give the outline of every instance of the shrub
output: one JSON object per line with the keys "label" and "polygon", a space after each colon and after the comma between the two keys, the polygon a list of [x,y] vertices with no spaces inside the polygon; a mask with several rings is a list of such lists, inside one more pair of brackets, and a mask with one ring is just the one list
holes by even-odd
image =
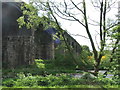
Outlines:
{"label": "shrub", "polygon": [[76,65],[74,64],[74,60],[73,59],[69,53],[70,52],[68,52],[64,53],[63,55],[61,55],[58,53],[55,54],[55,59],[53,60],[54,66],[60,68],[58,67],[63,67],[67,69],[75,69]]}
{"label": "shrub", "polygon": [[[118,83],[114,80],[111,78],[104,78],[103,75],[99,74],[99,75],[96,79],[97,82],[99,82],[99,84],[104,85],[118,85]],[[119,82],[119,79],[118,80]]]}
{"label": "shrub", "polygon": [[25,75],[24,73],[21,73],[17,74],[17,75],[16,79],[7,79],[3,81],[3,86],[10,87],[57,87],[55,86],[61,87],[73,85],[116,85],[112,79],[106,78],[104,78],[100,76],[96,78],[91,77],[89,73],[85,73],[85,74],[82,78],[78,78],[72,77],[69,75],[63,74],[59,74],[55,76],[51,74],[50,75],[42,76],[39,75],[38,77],[38,75],[34,76],[31,74],[29,74]]}
{"label": "shrub", "polygon": [[57,75],[59,76],[48,75],[44,77],[45,76],[40,76],[36,75],[38,76],[33,76],[30,74],[25,75],[24,73],[20,73],[18,74],[16,79],[12,79],[3,81],[3,86],[10,87],[22,87],[20,86],[24,87],[24,86],[28,87],[43,86],[48,86],[46,87],[50,86],[48,87],[53,86],[58,86],[73,85],[77,85],[75,84],[79,85],[81,81],[81,80],[76,78],[70,77],[70,75],[63,74]]}
{"label": "shrub", "polygon": [[4,86],[9,87],[13,87],[15,83],[13,79],[11,78],[4,80],[2,84]]}
{"label": "shrub", "polygon": [[38,68],[42,69],[45,68],[44,60],[40,59],[36,59],[35,61]]}
{"label": "shrub", "polygon": [[27,76],[24,75],[26,74],[21,73],[19,75],[18,73],[18,78],[15,82],[15,86],[29,86],[29,87],[37,85],[37,78],[31,75],[32,74],[27,74]]}

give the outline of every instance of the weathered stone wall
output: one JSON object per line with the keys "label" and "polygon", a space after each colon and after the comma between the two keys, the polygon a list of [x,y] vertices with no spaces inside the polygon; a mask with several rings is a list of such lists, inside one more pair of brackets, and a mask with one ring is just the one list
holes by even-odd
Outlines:
{"label": "weathered stone wall", "polygon": [[[46,59],[53,59],[54,57],[54,42],[51,42],[49,43],[44,46],[46,51],[46,57],[47,55]],[[43,49],[44,51],[44,48]]]}
{"label": "weathered stone wall", "polygon": [[35,46],[35,58],[40,59],[53,59],[54,57],[54,42],[51,35],[46,32],[44,31],[46,30],[42,30],[42,26],[41,28],[36,31],[35,32],[34,38],[35,36],[34,40]]}
{"label": "weathered stone wall", "polygon": [[73,53],[77,55],[77,56],[80,55],[80,54],[82,50],[82,49],[79,43],[72,37],[66,32],[65,31],[64,35],[67,41],[67,44],[71,47],[73,48]]}
{"label": "weathered stone wall", "polygon": [[[48,36],[47,37],[47,32],[46,35],[44,33],[44,37],[46,38],[42,38],[42,43],[41,41],[38,43],[33,40],[35,40],[34,38],[36,37],[32,36],[9,36],[3,37],[2,44],[3,45],[2,48],[2,53],[3,67],[8,68],[13,68],[18,67],[24,65],[29,65],[34,63],[34,59],[53,59],[54,57],[54,43],[52,39],[47,41],[46,39],[48,39],[48,38],[45,37],[53,38]],[[43,42],[44,41],[46,42],[43,43]],[[40,39],[41,38],[37,38]]]}
{"label": "weathered stone wall", "polygon": [[24,27],[21,29],[18,28],[19,24],[18,26],[17,20],[21,15],[22,17],[22,11],[20,9],[20,3],[14,2],[3,2],[2,5],[2,62],[3,60],[2,65],[5,68],[13,68],[18,67],[22,65],[29,65],[33,63],[35,58],[34,47],[34,32],[31,30],[27,30],[26,27]]}
{"label": "weathered stone wall", "polygon": [[54,43],[53,42],[46,44],[42,43],[38,45],[36,43],[35,46],[35,58],[38,59],[53,59],[54,57]]}
{"label": "weathered stone wall", "polygon": [[16,36],[18,37],[13,36],[13,37],[11,36],[7,36],[9,37],[5,37],[2,43],[3,44],[2,49],[3,65],[3,67],[9,68],[13,68],[23,65],[29,65],[33,63],[35,61],[33,61],[35,57],[34,58],[34,53],[33,40],[31,39],[34,39],[30,36],[31,37],[24,37]]}

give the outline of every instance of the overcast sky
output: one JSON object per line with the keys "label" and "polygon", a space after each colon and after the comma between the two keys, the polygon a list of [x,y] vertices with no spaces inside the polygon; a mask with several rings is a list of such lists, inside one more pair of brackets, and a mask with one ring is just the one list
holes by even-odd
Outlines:
{"label": "overcast sky", "polygon": [[[86,32],[84,28],[77,22],[72,22],[61,19],[57,17],[62,26],[62,28],[67,30],[69,33],[73,34],[77,34],[82,35],[88,37]],[[87,13],[90,18],[96,20],[94,21],[99,21],[99,12],[94,8],[93,7],[90,1],[92,0],[86,0],[87,2]],[[116,4],[112,7],[111,11],[107,14],[107,17],[112,19],[115,20],[116,20],[116,16],[114,16],[118,14],[118,1],[120,0],[117,0]],[[90,40],[80,36],[76,36],[72,35],[72,37],[76,39],[80,45],[86,45],[90,47],[91,50],[91,45],[89,41]],[[90,33],[92,34],[94,40],[97,41],[96,43],[99,43],[99,37],[96,35],[98,35],[97,30],[98,29],[100,28],[95,26],[89,25],[90,29]],[[53,0],[56,1],[65,1],[63,0]],[[76,1],[77,4],[77,1],[81,1],[79,0],[74,0],[72,1]],[[22,0],[28,2],[30,1],[28,0]],[[96,45],[97,48],[97,44]]]}

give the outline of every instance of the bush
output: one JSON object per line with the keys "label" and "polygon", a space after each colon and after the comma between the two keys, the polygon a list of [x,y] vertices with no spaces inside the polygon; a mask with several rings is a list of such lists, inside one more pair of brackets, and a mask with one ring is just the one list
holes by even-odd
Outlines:
{"label": "bush", "polygon": [[66,69],[71,68],[75,68],[75,65],[71,56],[69,56],[71,55],[67,53],[64,55],[58,55],[60,54],[56,55],[56,57],[53,62],[56,68],[57,67],[65,67]]}
{"label": "bush", "polygon": [[113,78],[104,78],[103,75],[99,74],[99,76],[95,79],[96,81],[97,82],[101,85],[120,85],[118,84],[119,80],[118,78],[117,81],[113,80]]}
{"label": "bush", "polygon": [[3,81],[3,87],[62,87],[67,86],[82,85],[102,85],[100,86],[105,85],[116,85],[112,79],[107,78],[103,78],[99,76],[98,78],[91,78],[91,76],[87,74],[86,74],[81,78],[76,78],[72,77],[69,75],[63,74],[59,74],[55,76],[51,74],[52,75],[40,76],[41,75],[37,76],[39,75],[34,76],[30,74],[24,75],[26,74],[20,73],[19,73],[16,78],[17,79],[7,79]]}
{"label": "bush", "polygon": [[27,87],[30,86],[28,87],[43,86],[48,86],[46,87],[50,86],[48,87],[53,86],[58,86],[73,85],[79,85],[81,82],[82,84],[81,79],[70,77],[70,75],[62,74],[57,75],[59,76],[48,75],[44,77],[45,76],[40,76],[36,75],[38,76],[33,76],[30,74],[24,75],[26,74],[20,73],[17,75],[17,78],[13,80],[14,79],[7,80],[7,78],[4,82],[3,80],[3,86],[10,87],[19,87],[24,86],[22,87],[27,86]]}
{"label": "bush", "polygon": [[26,74],[21,73],[19,75],[18,73],[18,78],[15,82],[15,86],[29,86],[29,87],[37,85],[36,79],[37,80],[35,76],[34,78],[31,74],[27,74],[27,76],[24,75]]}
{"label": "bush", "polygon": [[43,69],[45,68],[44,60],[40,59],[35,59],[35,62],[38,68]]}
{"label": "bush", "polygon": [[4,86],[9,87],[13,87],[15,83],[15,81],[11,78],[4,80],[2,84]]}

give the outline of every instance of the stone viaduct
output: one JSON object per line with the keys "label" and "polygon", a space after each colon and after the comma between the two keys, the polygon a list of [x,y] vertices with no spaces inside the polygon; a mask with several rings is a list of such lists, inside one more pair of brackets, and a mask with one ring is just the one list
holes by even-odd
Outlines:
{"label": "stone viaduct", "polygon": [[[4,68],[14,68],[18,66],[25,65],[29,65],[34,63],[34,59],[38,58],[41,59],[53,59],[54,57],[54,47],[55,49],[54,43],[54,39],[53,41],[52,36],[40,27],[38,30],[34,31],[34,35],[32,30],[27,30],[26,26],[21,29],[18,28],[18,24],[16,20],[22,15],[22,11],[20,9],[20,3],[14,2],[2,2],[2,64]],[[71,37],[68,33],[65,33],[65,35],[69,45],[71,45],[74,49],[76,53],[80,53],[81,49],[80,45],[78,44],[76,40]]]}

